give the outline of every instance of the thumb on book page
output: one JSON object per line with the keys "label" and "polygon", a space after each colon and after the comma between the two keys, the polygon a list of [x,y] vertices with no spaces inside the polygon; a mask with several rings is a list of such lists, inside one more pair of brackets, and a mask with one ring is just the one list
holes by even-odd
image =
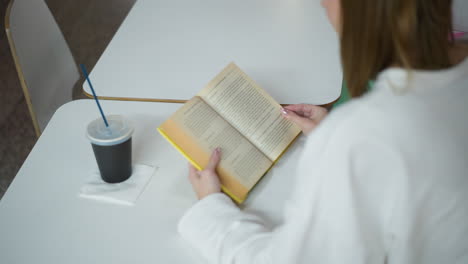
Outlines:
{"label": "thumb on book page", "polygon": [[221,155],[221,150],[218,146],[212,153],[207,166],[206,166],[205,170],[215,170],[217,166],[220,161]]}

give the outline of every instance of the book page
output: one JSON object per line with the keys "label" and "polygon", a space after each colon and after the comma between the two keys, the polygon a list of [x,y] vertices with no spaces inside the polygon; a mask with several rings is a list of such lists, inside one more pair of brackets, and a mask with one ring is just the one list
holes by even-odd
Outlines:
{"label": "book page", "polygon": [[272,164],[268,158],[219,115],[199,97],[194,97],[181,108],[164,124],[161,127],[164,131],[194,162],[202,167],[206,165],[212,152],[216,147],[220,147],[222,152],[220,166],[221,170],[227,172],[249,190],[251,189]]}
{"label": "book page", "polygon": [[275,161],[300,132],[300,128],[290,121],[283,118],[281,114],[281,106],[233,63],[231,63],[198,94],[225,119],[241,133],[246,137],[273,161]]}

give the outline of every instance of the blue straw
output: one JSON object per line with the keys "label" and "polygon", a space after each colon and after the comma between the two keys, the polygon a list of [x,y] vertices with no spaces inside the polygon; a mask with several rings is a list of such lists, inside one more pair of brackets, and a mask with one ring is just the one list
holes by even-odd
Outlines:
{"label": "blue straw", "polygon": [[89,85],[92,92],[94,98],[96,102],[103,119],[106,126],[107,127],[109,127],[107,120],[101,107],[97,96],[95,92],[91,82],[89,78],[88,73],[84,65],[82,64],[80,64],[81,69]]}

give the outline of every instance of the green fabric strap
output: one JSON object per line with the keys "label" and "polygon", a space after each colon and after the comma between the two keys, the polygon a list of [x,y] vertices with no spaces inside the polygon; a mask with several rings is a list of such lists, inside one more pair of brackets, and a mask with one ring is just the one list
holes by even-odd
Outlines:
{"label": "green fabric strap", "polygon": [[[350,100],[351,98],[350,94],[345,82],[343,81],[341,92],[341,95],[339,99],[334,105],[335,106],[341,105],[342,104]],[[372,80],[368,82],[367,92],[368,91],[372,90],[372,89],[374,85],[374,80],[373,82]]]}

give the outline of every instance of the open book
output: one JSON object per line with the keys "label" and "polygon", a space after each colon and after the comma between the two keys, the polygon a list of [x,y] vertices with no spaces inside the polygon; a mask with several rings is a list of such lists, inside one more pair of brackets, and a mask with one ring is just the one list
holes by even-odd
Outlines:
{"label": "open book", "polygon": [[221,161],[217,168],[223,191],[238,203],[242,203],[246,198],[248,193],[265,173],[267,172],[299,134],[301,130],[298,126],[282,117],[281,112],[281,106],[233,63],[231,63],[220,73],[200,92],[183,106],[158,128],[158,131],[198,169],[202,170],[208,161],[213,150],[217,147],[221,147]]}

